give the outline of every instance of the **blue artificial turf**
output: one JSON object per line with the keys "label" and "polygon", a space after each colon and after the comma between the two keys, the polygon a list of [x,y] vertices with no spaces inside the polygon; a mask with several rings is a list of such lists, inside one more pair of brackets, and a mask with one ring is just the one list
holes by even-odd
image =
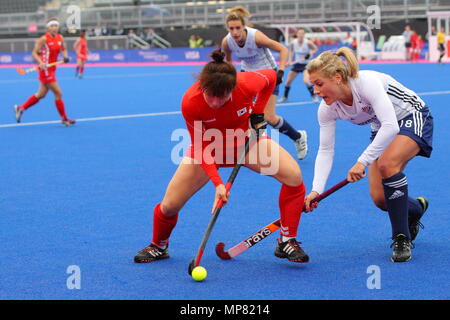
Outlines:
{"label": "blue artificial turf", "polygon": [[[448,151],[450,147],[449,131],[445,124],[450,117],[449,93],[429,94],[450,89],[447,67],[433,64],[389,64],[383,65],[362,65],[362,69],[373,69],[389,73],[405,85],[421,94],[431,109],[435,120],[434,149],[431,159],[415,158],[406,168],[411,196],[427,196],[431,205],[423,221],[426,227],[417,238],[412,261],[401,264],[390,263],[390,226],[387,215],[372,204],[368,191],[367,179],[347,186],[322,203],[317,211],[302,216],[298,236],[311,259],[310,264],[294,264],[274,257],[275,234],[232,261],[220,261],[214,253],[214,244],[221,240],[230,247],[277,218],[279,183],[243,168],[236,179],[229,204],[222,211],[201,262],[208,271],[208,278],[202,283],[195,283],[187,274],[188,263],[194,256],[209,219],[214,189],[210,183],[189,201],[182,211],[170,245],[171,259],[149,264],[133,264],[133,255],[150,242],[152,230],[152,207],[159,202],[176,167],[171,160],[171,152],[177,141],[171,141],[172,131],[186,126],[179,113],[120,119],[81,121],[69,129],[54,123],[25,126],[1,127],[14,122],[12,106],[23,102],[36,91],[38,83],[34,75],[18,76],[13,69],[0,69],[0,145],[1,155],[0,178],[0,244],[0,299],[342,299],[450,299],[450,240]],[[190,86],[199,67],[179,67],[87,67],[84,80],[74,79],[72,68],[60,68],[57,74],[69,116],[76,119],[179,111],[182,94]],[[369,142],[370,129],[339,121],[334,167],[327,186],[341,181]],[[277,111],[297,128],[308,130],[310,154],[300,164],[307,189],[311,186],[315,156],[318,144],[317,104],[281,105]],[[47,97],[24,114],[23,123],[58,120],[51,92]],[[81,290],[68,290],[66,269],[72,265],[80,266],[81,273]],[[290,102],[308,101],[309,95],[299,77],[291,88]],[[366,284],[370,275],[366,270],[373,264],[381,269],[381,289],[369,290]],[[280,136],[280,144],[294,155],[294,146],[286,136]],[[225,180],[231,169],[223,169],[221,173]]]}

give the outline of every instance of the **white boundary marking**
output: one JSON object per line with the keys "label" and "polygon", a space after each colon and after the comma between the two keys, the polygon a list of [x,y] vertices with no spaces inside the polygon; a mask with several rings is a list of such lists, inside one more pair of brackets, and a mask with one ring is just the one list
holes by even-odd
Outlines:
{"label": "white boundary marking", "polygon": [[[83,78],[88,79],[96,79],[129,78],[149,77],[153,76],[174,75],[181,75],[190,74],[190,72],[168,72],[160,73],[155,72],[151,73],[145,73],[123,74],[115,74],[93,75],[88,75]],[[27,82],[36,82],[36,77],[26,77],[28,78],[18,79],[4,80],[0,80],[0,84],[9,84]],[[83,81],[73,76],[74,77],[67,76],[62,77],[58,77],[57,80],[69,81],[73,80],[74,81]],[[195,71],[191,73],[195,75]]]}
{"label": "white boundary marking", "polygon": [[[169,111],[167,112],[158,112],[152,113],[132,114],[126,115],[108,116],[76,119],[77,122],[82,122],[97,121],[106,120],[123,119],[136,118],[153,117],[170,115],[181,114],[181,111]],[[1,124],[0,128],[6,128],[24,126],[29,126],[51,124],[56,124],[62,122],[58,120],[53,121],[43,121],[37,122],[19,123]],[[312,104],[315,104],[315,102],[309,101],[304,101],[300,102],[293,102],[287,103],[277,104],[278,107],[293,106]],[[418,93],[419,96],[434,95],[439,95],[450,94],[450,89],[445,91],[435,91]]]}

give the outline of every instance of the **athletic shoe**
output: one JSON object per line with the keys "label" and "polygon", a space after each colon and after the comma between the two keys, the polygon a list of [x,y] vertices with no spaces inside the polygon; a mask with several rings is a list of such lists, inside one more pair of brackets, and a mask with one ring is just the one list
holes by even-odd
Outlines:
{"label": "athletic shoe", "polygon": [[392,262],[405,262],[411,260],[412,256],[412,252],[413,245],[410,240],[406,238],[407,237],[403,234],[398,234],[393,238],[393,242],[390,247],[393,248],[393,251],[391,259]]}
{"label": "athletic shoe", "polygon": [[73,126],[76,122],[76,120],[67,119],[63,119],[62,122],[63,125],[69,127],[69,126]]}
{"label": "athletic shoe", "polygon": [[19,122],[20,124],[22,113],[23,115],[24,110],[22,110],[19,106],[15,105],[14,106],[15,117],[18,124]]}
{"label": "athletic shoe", "polygon": [[424,197],[419,197],[417,198],[416,198],[419,202],[422,208],[422,213],[419,217],[415,219],[409,218],[409,230],[411,235],[411,239],[413,242],[417,236],[419,232],[419,228],[425,229],[424,228],[424,227],[420,220],[426,211],[428,207],[428,200]]}
{"label": "athletic shoe", "polygon": [[307,139],[307,132],[304,130],[298,130],[298,131],[301,135],[301,137],[294,142],[297,153],[297,156],[299,160],[301,160],[305,158],[307,154],[308,150]]}
{"label": "athletic shoe", "polygon": [[152,243],[151,244],[139,251],[134,258],[134,262],[137,263],[145,263],[152,262],[158,260],[169,258],[168,247],[164,249],[162,249]]}
{"label": "athletic shoe", "polygon": [[288,98],[283,96],[284,97],[281,97],[278,101],[278,103],[283,103],[288,101]]}
{"label": "athletic shoe", "polygon": [[315,102],[319,102],[319,100],[317,96],[315,95],[313,96],[312,97],[312,101]]}
{"label": "athletic shoe", "polygon": [[281,240],[277,238],[277,245],[275,251],[275,256],[279,258],[286,258],[292,262],[304,263],[309,262],[309,257],[303,250],[299,245],[302,242],[299,242],[294,238],[282,243]]}

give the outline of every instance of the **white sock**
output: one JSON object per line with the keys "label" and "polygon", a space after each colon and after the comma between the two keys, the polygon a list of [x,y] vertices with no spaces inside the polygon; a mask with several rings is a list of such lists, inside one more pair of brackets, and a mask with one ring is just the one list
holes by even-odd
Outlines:
{"label": "white sock", "polygon": [[281,238],[282,242],[285,242],[291,239],[294,239],[296,237],[290,237],[282,236]]}

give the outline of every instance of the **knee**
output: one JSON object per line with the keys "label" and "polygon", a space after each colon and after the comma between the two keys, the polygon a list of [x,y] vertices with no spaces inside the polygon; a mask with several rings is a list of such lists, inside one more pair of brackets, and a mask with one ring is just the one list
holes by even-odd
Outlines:
{"label": "knee", "polygon": [[270,125],[274,126],[278,124],[279,121],[279,117],[274,113],[265,113],[264,116],[265,121],[267,121]]}
{"label": "knee", "polygon": [[61,100],[62,98],[62,93],[55,93],[55,100]]}
{"label": "knee", "polygon": [[287,185],[291,186],[295,186],[295,187],[299,186],[304,183],[303,182],[302,177],[300,173],[299,173],[293,177],[291,177],[287,184]]}
{"label": "knee", "polygon": [[34,95],[36,96],[35,97],[38,99],[43,99],[46,95],[46,93],[38,93]]}
{"label": "knee", "polygon": [[292,187],[300,186],[303,182],[302,177],[300,170],[296,170],[291,172],[286,176],[282,179],[282,183]]}
{"label": "knee", "polygon": [[379,159],[378,160],[378,167],[380,174],[381,175],[383,179],[388,178],[396,174],[401,171],[401,166],[398,162],[393,159],[389,158],[381,158]]}
{"label": "knee", "polygon": [[181,209],[179,205],[174,201],[164,199],[161,203],[160,208],[162,213],[166,216],[172,216],[177,214],[180,210]]}

